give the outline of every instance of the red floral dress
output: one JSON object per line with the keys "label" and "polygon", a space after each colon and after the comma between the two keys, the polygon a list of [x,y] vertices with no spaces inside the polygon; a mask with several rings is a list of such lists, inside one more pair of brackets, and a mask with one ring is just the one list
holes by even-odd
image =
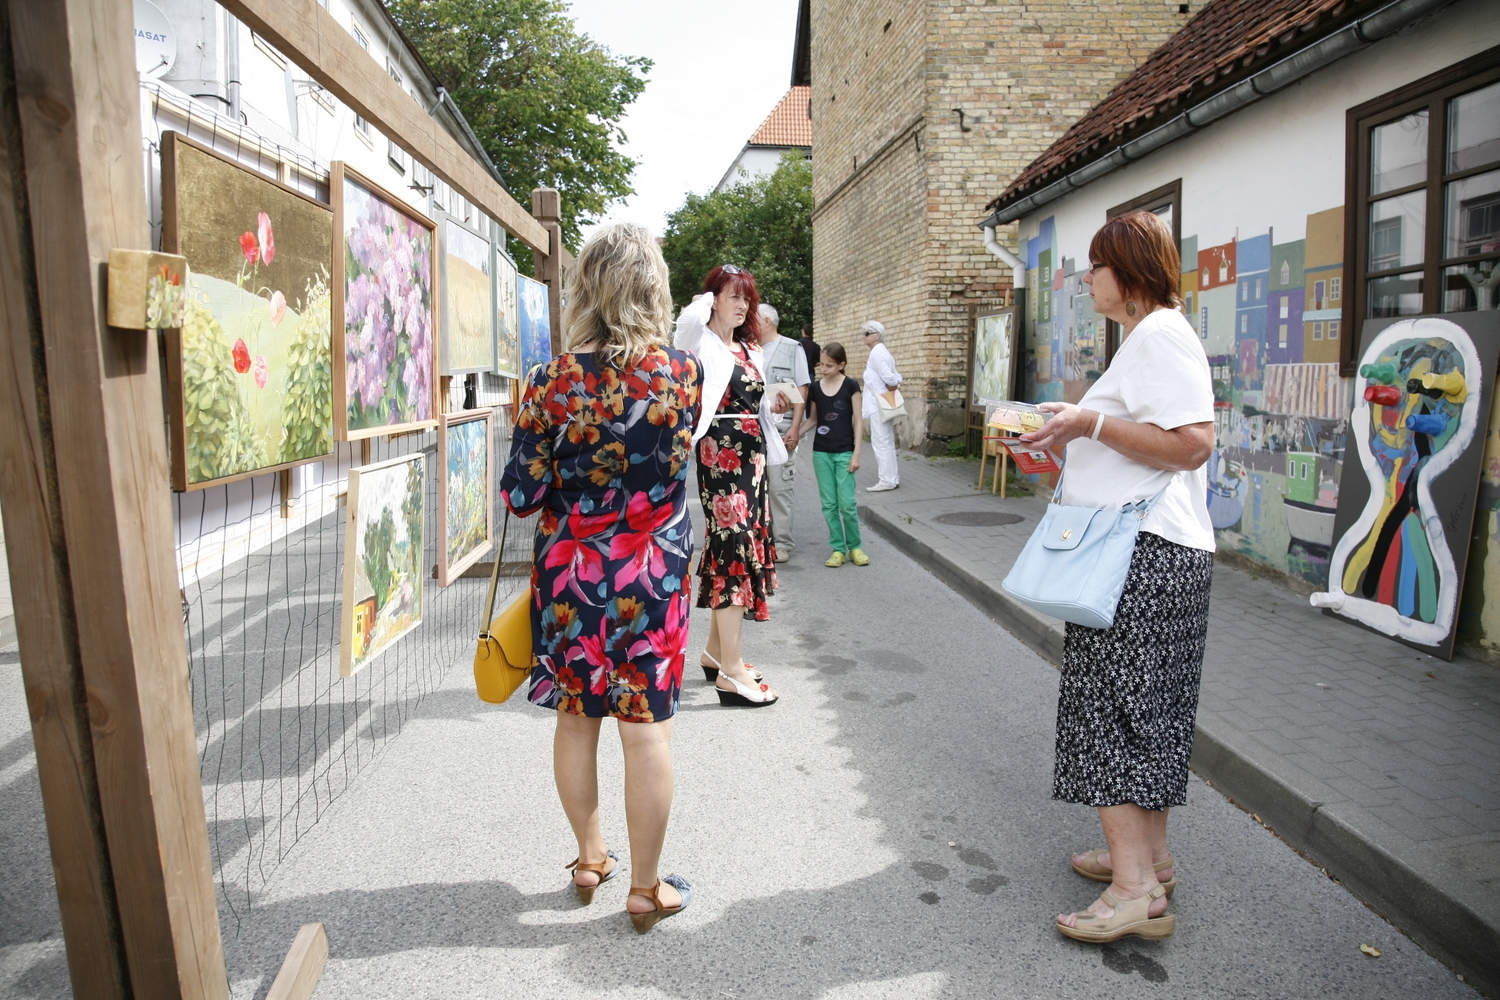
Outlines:
{"label": "red floral dress", "polygon": [[765,599],[774,593],[777,582],[774,566],[777,556],[772,537],[764,439],[758,413],[766,383],[751,361],[737,356],[735,369],[707,433],[698,443],[696,471],[706,524],[706,535],[698,571],[698,608],[744,607],[748,616],[762,622],[770,617]]}
{"label": "red floral dress", "polygon": [[686,511],[686,478],[703,377],[697,360],[687,352],[660,347],[623,373],[596,360],[593,354],[564,354],[533,372],[518,412],[511,454],[501,484],[508,507],[522,517],[542,508],[533,558],[533,647],[537,655],[528,696],[537,705],[582,716],[646,723],[670,718],[678,709],[690,608],[683,592],[693,551],[692,527]]}

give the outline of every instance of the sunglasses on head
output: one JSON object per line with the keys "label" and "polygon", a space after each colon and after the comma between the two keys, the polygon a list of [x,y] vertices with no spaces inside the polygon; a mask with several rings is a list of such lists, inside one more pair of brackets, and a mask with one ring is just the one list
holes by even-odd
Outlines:
{"label": "sunglasses on head", "polygon": [[748,273],[745,269],[733,264],[726,264],[719,267],[722,273],[733,275],[739,275]]}

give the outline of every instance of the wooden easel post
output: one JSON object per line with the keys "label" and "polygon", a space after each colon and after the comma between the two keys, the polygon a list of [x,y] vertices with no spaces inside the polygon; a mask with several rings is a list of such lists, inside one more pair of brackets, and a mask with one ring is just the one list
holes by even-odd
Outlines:
{"label": "wooden easel post", "polygon": [[106,327],[103,283],[110,249],[149,249],[130,4],[124,0],[0,1],[0,109],[5,197],[0,198],[0,358],[0,416],[0,484],[23,665],[74,995],[92,998],[224,998],[228,996],[195,741],[170,515],[160,376],[153,334]]}
{"label": "wooden easel post", "polygon": [[549,250],[546,254],[533,248],[534,278],[549,285],[549,310],[551,321],[552,352],[556,354],[562,352],[561,289],[563,248],[560,225],[560,194],[555,189],[539,188],[532,191],[532,215],[549,233]]}

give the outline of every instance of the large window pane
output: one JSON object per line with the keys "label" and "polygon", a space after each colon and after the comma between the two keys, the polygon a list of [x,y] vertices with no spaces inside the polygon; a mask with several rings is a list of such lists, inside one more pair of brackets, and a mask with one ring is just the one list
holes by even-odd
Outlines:
{"label": "large window pane", "polygon": [[1423,110],[1391,123],[1372,129],[1370,153],[1370,194],[1378,194],[1425,181],[1427,174],[1428,137],[1428,112]]}
{"label": "large window pane", "polygon": [[1500,249],[1500,170],[1473,176],[1445,185],[1445,258],[1460,257]]}
{"label": "large window pane", "polygon": [[1373,203],[1370,207],[1369,228],[1369,271],[1380,271],[1402,266],[1421,264],[1424,259],[1423,245],[1425,237],[1424,217],[1426,193],[1420,190]]}
{"label": "large window pane", "polygon": [[1418,271],[1368,280],[1367,318],[1376,318],[1418,314],[1422,312],[1422,272]]}
{"label": "large window pane", "polygon": [[1469,169],[1500,161],[1500,81],[1452,100],[1448,104],[1448,132],[1447,173]]}
{"label": "large window pane", "polygon": [[1443,291],[1442,312],[1452,312],[1496,309],[1498,286],[1500,282],[1500,259],[1480,262],[1444,268],[1442,283]]}

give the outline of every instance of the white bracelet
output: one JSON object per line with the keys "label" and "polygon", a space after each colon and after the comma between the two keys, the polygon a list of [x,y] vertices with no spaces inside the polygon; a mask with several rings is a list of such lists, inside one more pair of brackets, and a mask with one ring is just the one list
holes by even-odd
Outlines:
{"label": "white bracelet", "polygon": [[1090,437],[1090,441],[1098,441],[1105,420],[1105,416],[1101,411],[1098,415]]}

